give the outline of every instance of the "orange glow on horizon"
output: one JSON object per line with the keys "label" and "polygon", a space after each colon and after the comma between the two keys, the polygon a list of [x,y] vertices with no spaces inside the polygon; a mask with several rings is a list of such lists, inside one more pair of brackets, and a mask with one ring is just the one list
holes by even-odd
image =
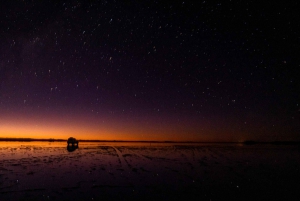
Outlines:
{"label": "orange glow on horizon", "polygon": [[54,118],[50,117],[36,118],[26,118],[18,116],[19,118],[6,118],[0,122],[0,138],[15,138],[56,139],[66,139],[72,136],[80,140],[105,140],[144,141],[237,141],[230,132],[216,128],[212,128],[209,123],[202,124],[202,128],[197,121],[195,125],[187,124],[177,124],[173,122],[155,121],[146,122],[133,120],[129,121],[109,119],[105,121],[92,119],[78,118]]}
{"label": "orange glow on horizon", "polygon": [[10,126],[0,126],[0,138],[24,138],[47,139],[66,139],[72,136],[80,140],[110,140],[139,141],[216,141],[210,134],[197,135],[194,133],[187,133],[183,131],[172,129],[151,130],[151,129],[144,130],[131,128],[120,130],[121,129],[98,128],[91,128],[81,127],[83,128],[75,127],[58,127],[50,128],[46,126],[35,127],[27,125],[25,126],[14,127]]}
{"label": "orange glow on horizon", "polygon": [[199,135],[188,133],[182,129],[171,128],[161,127],[148,128],[140,126],[133,127],[131,126],[126,127],[122,126],[112,128],[108,126],[106,127],[91,127],[79,125],[72,126],[70,125],[60,126],[48,125],[44,125],[18,124],[14,124],[9,123],[0,125],[0,138],[24,138],[47,139],[51,138],[58,139],[66,139],[72,136],[78,139],[87,140],[112,140],[145,141],[149,140],[162,141],[195,141],[210,140],[204,137],[199,138]]}

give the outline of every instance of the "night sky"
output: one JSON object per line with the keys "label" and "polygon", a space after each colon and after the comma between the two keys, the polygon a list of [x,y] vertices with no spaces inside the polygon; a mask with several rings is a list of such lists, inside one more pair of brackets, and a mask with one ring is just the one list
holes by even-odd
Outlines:
{"label": "night sky", "polygon": [[178,140],[201,141],[232,141],[255,140],[267,141],[284,140],[300,140],[300,72],[300,43],[299,3],[295,1],[289,2],[233,1],[160,1],[30,1],[1,1],[0,18],[0,137],[66,138],[72,136],[81,139],[122,140]]}

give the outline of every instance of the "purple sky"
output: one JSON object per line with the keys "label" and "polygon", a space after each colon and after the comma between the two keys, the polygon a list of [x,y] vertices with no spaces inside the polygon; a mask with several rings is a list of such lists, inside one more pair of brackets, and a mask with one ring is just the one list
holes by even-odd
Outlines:
{"label": "purple sky", "polygon": [[54,132],[63,133],[66,128],[75,127],[67,132],[68,135],[78,129],[80,138],[109,139],[209,140],[224,141],[257,140],[300,140],[299,101],[299,34],[299,13],[297,9],[298,3],[277,3],[213,1],[163,3],[159,1],[72,1],[56,3],[52,1],[4,1],[1,6],[0,19],[0,137],[27,137],[31,134],[23,134],[25,128],[38,128],[33,137],[44,137],[49,127],[55,137]]}

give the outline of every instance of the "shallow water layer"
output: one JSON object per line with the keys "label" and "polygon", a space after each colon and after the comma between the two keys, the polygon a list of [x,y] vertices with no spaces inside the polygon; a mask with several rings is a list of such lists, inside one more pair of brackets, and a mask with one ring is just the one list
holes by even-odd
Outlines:
{"label": "shallow water layer", "polygon": [[262,200],[266,199],[281,200],[300,196],[300,158],[298,146],[259,145],[243,146],[239,144],[218,144],[134,143],[79,143],[79,148],[68,152],[66,142],[0,142],[0,200],[125,200],[129,199],[158,200],[183,200],[187,198],[191,200],[250,200],[257,199]]}

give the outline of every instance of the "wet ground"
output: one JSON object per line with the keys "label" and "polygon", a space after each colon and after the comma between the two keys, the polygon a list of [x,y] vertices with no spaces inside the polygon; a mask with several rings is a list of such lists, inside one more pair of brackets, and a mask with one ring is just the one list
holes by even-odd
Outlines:
{"label": "wet ground", "polygon": [[230,144],[171,144],[127,143],[80,143],[79,148],[72,151],[67,150],[66,143],[31,142],[17,143],[0,142],[0,200],[130,200],[256,200],[282,200],[293,199],[300,196],[300,146],[284,145],[252,145]]}

